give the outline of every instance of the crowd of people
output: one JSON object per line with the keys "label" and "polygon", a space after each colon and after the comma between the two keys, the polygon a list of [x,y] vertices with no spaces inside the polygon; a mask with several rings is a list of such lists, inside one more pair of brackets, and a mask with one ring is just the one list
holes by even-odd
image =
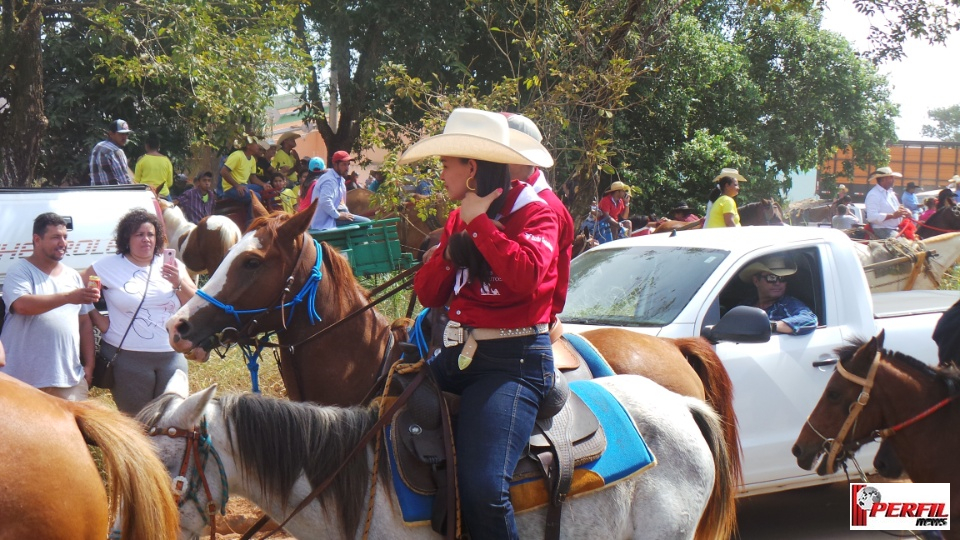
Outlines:
{"label": "crowd of people", "polygon": [[308,207],[313,200],[318,200],[318,208],[314,218],[314,228],[321,230],[369,220],[349,213],[346,206],[346,191],[363,188],[376,190],[382,180],[375,170],[365,184],[360,181],[358,172],[349,170],[354,159],[342,150],[333,154],[329,170],[321,157],[301,158],[295,148],[299,133],[286,132],[276,141],[244,135],[237,148],[223,159],[218,172],[204,171],[195,176],[190,187],[175,177],[171,161],[160,152],[160,140],[154,132],[145,135],[144,154],[137,160],[132,173],[123,149],[133,131],[125,120],[117,119],[106,130],[105,139],[92,148],[89,164],[91,185],[145,184],[159,197],[180,206],[188,220],[195,224],[212,213],[220,199],[239,201],[249,206],[252,197],[256,197],[268,210],[280,210],[292,213]]}

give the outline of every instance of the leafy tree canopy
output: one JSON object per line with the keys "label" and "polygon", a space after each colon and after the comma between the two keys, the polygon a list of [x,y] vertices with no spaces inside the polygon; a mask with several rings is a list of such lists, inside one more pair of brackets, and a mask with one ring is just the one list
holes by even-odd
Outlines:
{"label": "leafy tree canopy", "polygon": [[952,106],[932,109],[928,111],[929,118],[937,123],[934,125],[924,125],[922,128],[922,135],[936,138],[943,141],[954,142],[960,142],[960,105],[954,105]]}

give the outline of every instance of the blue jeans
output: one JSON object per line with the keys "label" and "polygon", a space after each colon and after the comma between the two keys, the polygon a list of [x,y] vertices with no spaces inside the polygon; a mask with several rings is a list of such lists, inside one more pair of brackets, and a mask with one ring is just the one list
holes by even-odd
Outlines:
{"label": "blue jeans", "polygon": [[463,371],[459,369],[457,360],[462,347],[444,348],[428,362],[439,388],[462,396],[455,438],[459,489],[465,526],[474,540],[518,538],[514,512],[509,496],[509,481],[526,447],[533,429],[540,403],[554,384],[554,367],[549,334],[479,342],[473,361]]}
{"label": "blue jeans", "polygon": [[264,187],[256,184],[249,183],[244,185],[247,187],[247,192],[245,195],[241,196],[236,188],[229,189],[223,192],[223,198],[245,202],[248,209],[248,222],[254,218],[252,208],[250,205],[251,196],[255,196],[262,201],[261,193]]}
{"label": "blue jeans", "polygon": [[353,215],[353,219],[339,219],[335,220],[337,227],[343,227],[359,223],[370,222],[371,220],[364,216],[357,215]]}

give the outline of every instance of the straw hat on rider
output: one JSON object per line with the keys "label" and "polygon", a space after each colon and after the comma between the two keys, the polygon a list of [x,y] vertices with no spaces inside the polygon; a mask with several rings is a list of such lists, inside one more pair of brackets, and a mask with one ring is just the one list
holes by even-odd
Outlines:
{"label": "straw hat on rider", "polygon": [[874,173],[870,175],[868,179],[868,183],[873,181],[878,178],[885,177],[902,177],[902,174],[898,172],[894,172],[890,167],[881,167],[876,169]]}
{"label": "straw hat on rider", "polygon": [[750,264],[746,267],[738,274],[741,280],[750,284],[754,275],[762,272],[776,275],[782,277],[792,275],[797,272],[797,265],[791,258],[780,255],[772,255],[763,258]]}
{"label": "straw hat on rider", "polygon": [[630,192],[630,186],[620,181],[614,181],[610,186],[604,193],[604,196],[612,192],[621,191]]}
{"label": "straw hat on rider", "polygon": [[539,167],[553,167],[554,161],[544,146],[527,134],[510,128],[507,120],[502,114],[466,108],[457,108],[451,112],[441,134],[422,139],[410,147],[399,157],[398,164],[410,163],[434,156],[448,156],[482,160],[497,163],[528,165]]}
{"label": "straw hat on rider", "polygon": [[719,182],[721,178],[726,177],[731,177],[735,178],[739,182],[747,182],[746,178],[740,174],[738,170],[733,168],[722,168],[719,174],[713,179],[713,183],[715,184]]}
{"label": "straw hat on rider", "polygon": [[287,140],[296,140],[302,136],[298,133],[294,132],[288,132],[283,134],[278,138],[277,143],[278,146],[282,146]]}

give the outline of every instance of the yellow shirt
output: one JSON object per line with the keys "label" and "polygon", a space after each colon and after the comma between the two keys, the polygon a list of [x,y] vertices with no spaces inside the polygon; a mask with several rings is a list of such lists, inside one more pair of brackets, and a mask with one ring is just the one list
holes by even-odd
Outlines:
{"label": "yellow shirt", "polygon": [[173,169],[172,164],[166,156],[143,155],[138,160],[135,167],[134,182],[136,183],[149,185],[155,189],[159,196],[165,197],[169,195],[169,189],[173,182]]}
{"label": "yellow shirt", "polygon": [[291,168],[291,171],[286,177],[292,182],[297,183],[297,173],[292,170],[296,163],[293,157],[282,149],[278,149],[274,157],[271,161],[272,166],[279,171],[284,166]]}
{"label": "yellow shirt", "polygon": [[279,199],[284,211],[290,214],[295,214],[298,201],[298,195],[294,190],[287,188],[280,192]]}
{"label": "yellow shirt", "polygon": [[[240,184],[247,184],[250,176],[255,169],[255,160],[253,157],[247,158],[245,154],[242,150],[237,150],[228,157],[224,164],[231,172],[234,179]],[[226,179],[222,179],[222,190],[224,191],[234,188]]]}
{"label": "yellow shirt", "polygon": [[734,222],[736,227],[740,227],[740,218],[736,203],[733,198],[722,194],[713,204],[705,226],[705,228],[723,227],[727,226],[723,215],[731,212],[734,216]]}

